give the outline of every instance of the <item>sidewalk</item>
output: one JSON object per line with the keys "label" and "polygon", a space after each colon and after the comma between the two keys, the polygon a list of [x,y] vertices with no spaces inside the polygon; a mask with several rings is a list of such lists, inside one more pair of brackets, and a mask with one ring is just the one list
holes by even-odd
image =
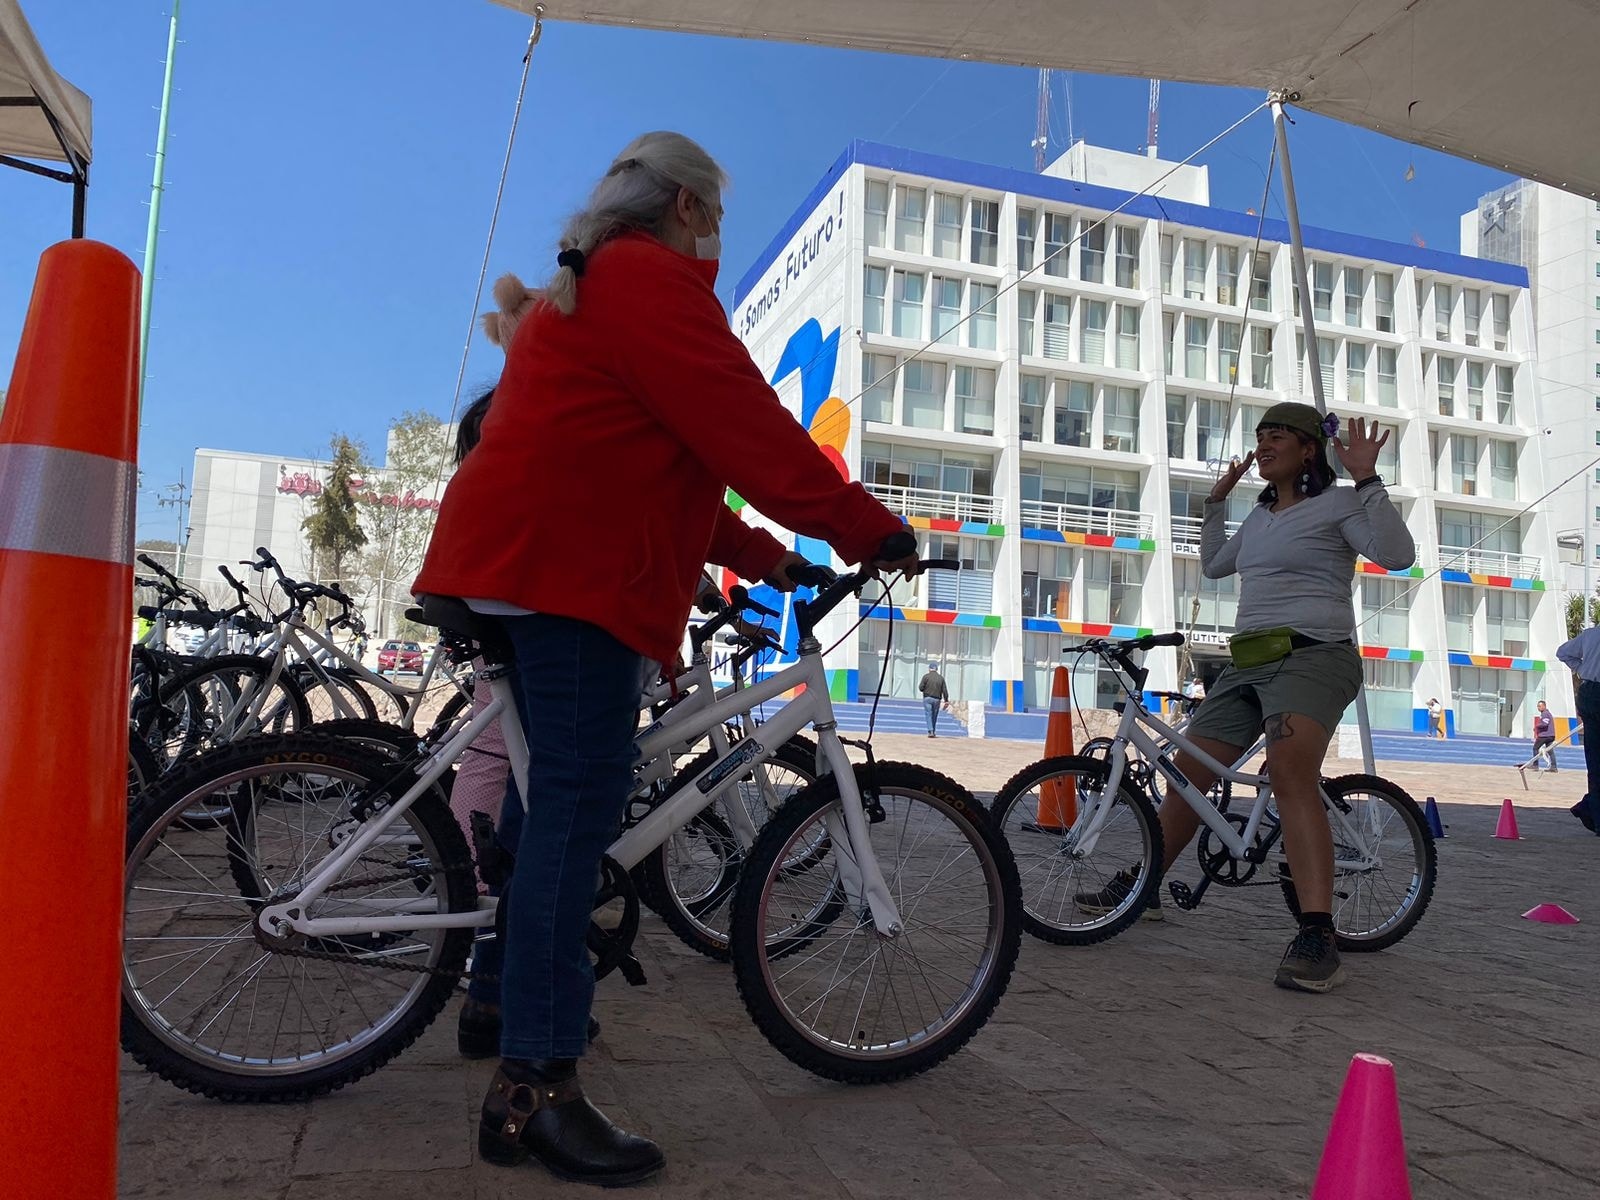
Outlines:
{"label": "sidewalk", "polygon": [[[1563,811],[1582,773],[1538,781],[1524,794],[1512,769],[1404,766],[1385,771],[1418,797],[1436,794],[1451,836],[1440,844],[1440,887],[1419,929],[1392,951],[1348,958],[1349,984],[1324,998],[1277,991],[1269,978],[1293,928],[1275,887],[1212,892],[1199,910],[1140,925],[1103,946],[1074,950],[1025,939],[1018,971],[993,1020],[964,1051],[930,1074],[899,1084],[860,1090],[821,1081],[788,1064],[752,1027],[725,968],[689,952],[652,917],[640,939],[649,987],[602,982],[596,1010],[605,1030],[585,1068],[591,1095],[620,1121],[662,1140],[670,1166],[643,1194],[709,1200],[751,1197],[1060,1200],[1275,1200],[1306,1196],[1349,1055],[1371,1050],[1395,1061],[1416,1198],[1600,1197],[1600,1013],[1593,1001],[1600,951],[1600,842]],[[372,1077],[312,1104],[262,1108],[225,1106],[186,1095],[128,1064],[123,1078],[121,1196],[178,1200],[464,1200],[599,1194],[557,1182],[534,1166],[505,1171],[475,1161],[473,1126],[491,1067],[455,1058],[453,1007],[404,1056]],[[1037,752],[1028,745],[882,737],[881,757],[920,760],[989,792]],[[1541,901],[1561,902],[1585,922],[1572,928],[1532,924],[1517,915]],[[1501,797],[1517,804],[1523,842],[1491,838]]]}

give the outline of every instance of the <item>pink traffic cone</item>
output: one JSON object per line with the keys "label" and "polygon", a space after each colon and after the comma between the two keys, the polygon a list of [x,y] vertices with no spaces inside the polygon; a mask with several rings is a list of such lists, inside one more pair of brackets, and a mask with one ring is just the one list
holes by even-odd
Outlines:
{"label": "pink traffic cone", "polygon": [[1579,923],[1579,919],[1563,907],[1553,903],[1542,903],[1522,914],[1523,918],[1542,923],[1569,925]]}
{"label": "pink traffic cone", "polygon": [[1516,817],[1510,799],[1506,798],[1503,803],[1494,837],[1498,839],[1509,840],[1520,840]]}
{"label": "pink traffic cone", "polygon": [[1332,1120],[1310,1200],[1411,1200],[1402,1128],[1393,1065],[1377,1055],[1361,1053],[1353,1056]]}

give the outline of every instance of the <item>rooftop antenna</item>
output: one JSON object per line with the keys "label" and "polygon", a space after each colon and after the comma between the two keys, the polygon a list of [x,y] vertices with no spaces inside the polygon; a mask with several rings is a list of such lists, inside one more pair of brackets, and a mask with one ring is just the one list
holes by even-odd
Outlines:
{"label": "rooftop antenna", "polygon": [[1036,124],[1035,136],[1031,143],[1034,153],[1034,170],[1041,173],[1045,167],[1049,140],[1050,108],[1050,69],[1041,67],[1038,74],[1038,82]]}
{"label": "rooftop antenna", "polygon": [[1158,157],[1160,79],[1151,78],[1149,88],[1147,131],[1147,137],[1145,151],[1147,157],[1154,159]]}

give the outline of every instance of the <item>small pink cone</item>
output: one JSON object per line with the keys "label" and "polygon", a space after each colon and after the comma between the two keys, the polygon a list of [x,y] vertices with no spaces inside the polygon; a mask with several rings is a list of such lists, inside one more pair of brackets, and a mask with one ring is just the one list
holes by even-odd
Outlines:
{"label": "small pink cone", "polygon": [[1392,1062],[1373,1054],[1359,1053],[1353,1057],[1332,1119],[1310,1200],[1411,1200],[1402,1127]]}
{"label": "small pink cone", "polygon": [[1498,839],[1509,840],[1520,840],[1516,817],[1510,799],[1506,798],[1503,803],[1494,837]]}
{"label": "small pink cone", "polygon": [[1542,923],[1562,925],[1570,925],[1579,923],[1579,919],[1563,907],[1553,903],[1543,903],[1522,914],[1523,918]]}

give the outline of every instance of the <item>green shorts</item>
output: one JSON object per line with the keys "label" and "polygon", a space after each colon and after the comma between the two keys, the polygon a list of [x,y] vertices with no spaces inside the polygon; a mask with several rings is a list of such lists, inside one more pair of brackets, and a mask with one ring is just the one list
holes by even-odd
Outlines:
{"label": "green shorts", "polygon": [[1332,735],[1363,682],[1363,671],[1360,657],[1354,645],[1327,643],[1296,649],[1279,661],[1243,670],[1228,666],[1206,695],[1184,735],[1206,737],[1245,748],[1256,743],[1266,718],[1285,713],[1305,714],[1319,722]]}

